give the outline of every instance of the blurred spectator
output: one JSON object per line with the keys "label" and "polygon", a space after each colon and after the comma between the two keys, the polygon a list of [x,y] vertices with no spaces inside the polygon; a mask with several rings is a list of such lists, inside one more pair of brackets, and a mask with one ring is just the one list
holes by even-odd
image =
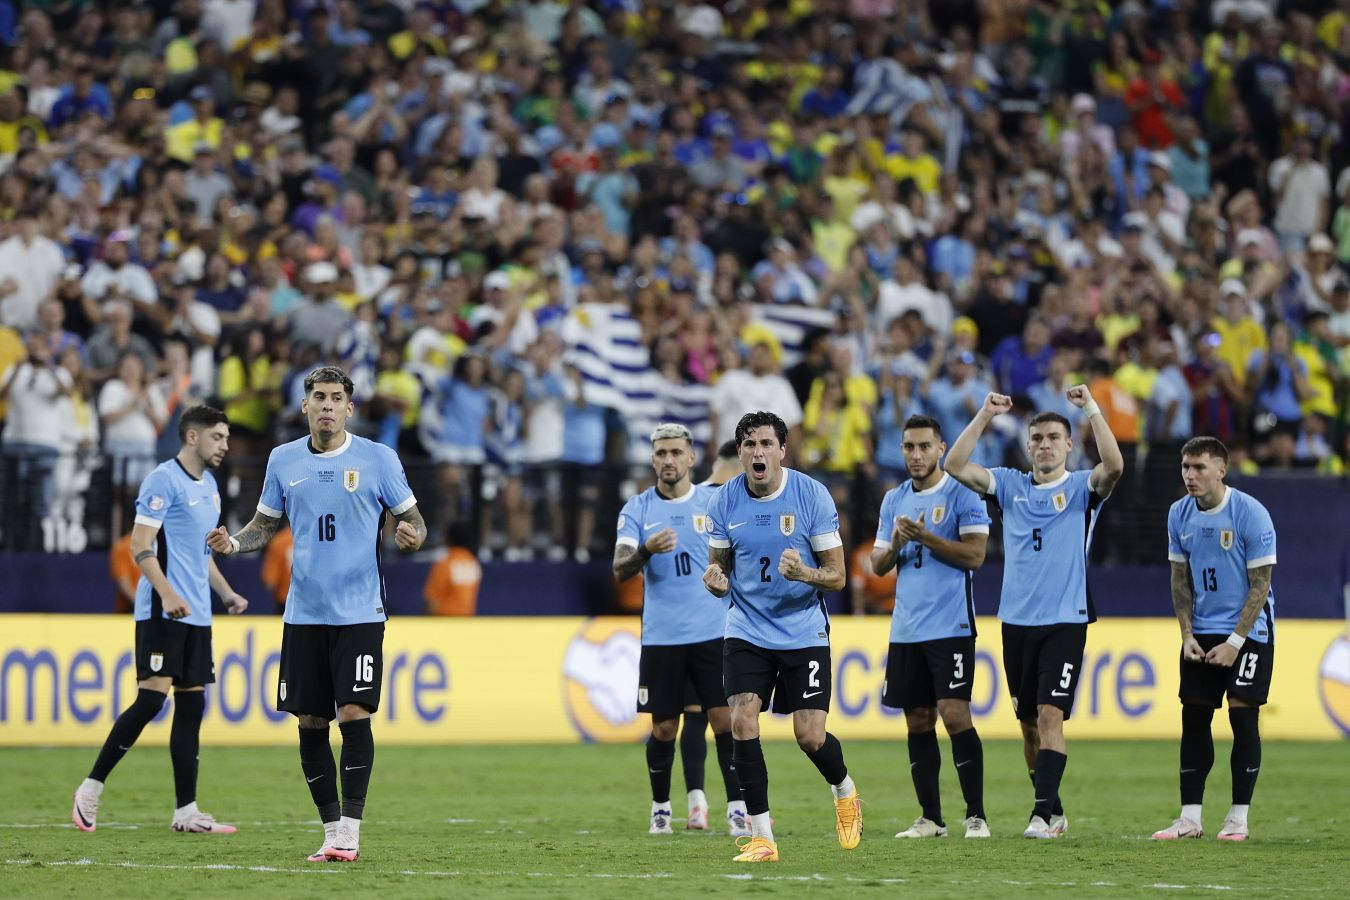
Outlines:
{"label": "blurred spectator", "polygon": [[802,410],[790,383],[781,374],[781,347],[769,336],[754,337],[749,349],[746,368],[727,371],[715,384],[709,398],[710,414],[714,442],[718,444],[733,438],[737,423],[746,413],[758,410],[774,410],[789,428],[789,453],[793,451],[802,421]]}
{"label": "blurred spectator", "polygon": [[97,407],[103,434],[103,449],[108,454],[114,485],[121,489],[122,501],[127,504],[133,503],[141,482],[156,463],[154,452],[158,432],[167,419],[167,407],[158,385],[149,381],[143,360],[135,352],[127,352],[118,359],[115,376],[108,380],[99,391]]}
{"label": "blurred spectator", "polygon": [[43,524],[51,511],[53,496],[53,473],[68,430],[67,412],[58,401],[74,389],[74,381],[69,372],[55,363],[47,342],[36,331],[26,338],[27,360],[11,365],[0,377],[0,402],[8,402],[3,440],[4,464],[12,475],[8,482],[16,487],[5,492],[9,495],[7,523],[18,530],[14,546],[20,549],[37,549],[43,547],[42,534]]}
{"label": "blurred spectator", "polygon": [[38,326],[38,306],[50,293],[60,274],[67,266],[60,244],[43,234],[37,214],[31,209],[23,208],[18,213],[11,236],[0,242],[0,322],[22,331]]}
{"label": "blurred spectator", "polygon": [[1323,230],[1330,221],[1329,203],[1331,195],[1331,184],[1326,167],[1312,156],[1312,139],[1305,134],[1295,137],[1292,154],[1275,160],[1270,166],[1269,179],[1275,210],[1273,225],[1286,252],[1291,253],[1303,250],[1309,237]]}
{"label": "blurred spectator", "polygon": [[[1279,437],[1294,439],[1302,417],[1301,404],[1313,394],[1308,385],[1306,365],[1293,352],[1291,328],[1283,322],[1276,322],[1270,329],[1268,348],[1253,350],[1248,362],[1248,396],[1253,410],[1254,424],[1258,434],[1266,434],[1269,452],[1283,454],[1283,449],[1268,443]],[[1289,459],[1282,457],[1286,466]],[[1287,451],[1292,455],[1292,446]]]}
{"label": "blurred spectator", "polygon": [[430,565],[423,590],[427,614],[443,616],[473,616],[476,611],[479,589],[482,579],[482,568],[478,560],[466,546],[467,541],[462,524],[452,524],[446,531],[444,552]]}

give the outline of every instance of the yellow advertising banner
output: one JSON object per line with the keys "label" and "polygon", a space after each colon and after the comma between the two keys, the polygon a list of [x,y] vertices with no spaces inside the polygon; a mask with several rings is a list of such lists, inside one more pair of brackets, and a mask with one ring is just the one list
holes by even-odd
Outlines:
{"label": "yellow advertising banner", "polygon": [[[635,713],[640,645],[636,618],[400,618],[389,621],[385,638],[383,694],[377,720],[381,741],[412,744],[601,741],[636,741],[646,736],[648,719]],[[102,742],[112,721],[134,696],[133,625],[129,618],[106,616],[0,615],[0,745],[93,745]],[[1071,738],[1171,739],[1179,735],[1179,706],[1176,698],[1179,643],[1175,621],[1168,619],[1114,619],[1091,626],[1075,708],[1067,730]],[[1279,739],[1334,739],[1350,735],[1350,643],[1340,621],[1280,621],[1270,702],[1262,716],[1263,735]],[[281,628],[279,619],[217,617],[213,635],[217,683],[208,689],[202,739],[216,745],[289,744],[295,739],[293,719],[275,709]],[[840,618],[832,626],[834,696],[829,727],[842,738],[900,738],[905,732],[902,712],[880,705],[889,623],[883,618]],[[1019,737],[1000,662],[999,624],[993,619],[980,619],[972,710],[983,737]],[[147,729],[143,741],[167,744],[172,703]],[[790,739],[788,719],[765,715],[765,737]]]}

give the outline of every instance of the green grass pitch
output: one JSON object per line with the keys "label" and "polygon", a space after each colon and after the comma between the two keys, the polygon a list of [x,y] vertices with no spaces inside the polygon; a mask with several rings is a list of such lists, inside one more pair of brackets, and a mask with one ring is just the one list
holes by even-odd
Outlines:
{"label": "green grass pitch", "polygon": [[[1070,895],[1075,896],[1341,894],[1345,891],[1350,749],[1343,743],[1267,743],[1251,819],[1254,837],[1244,845],[1213,840],[1229,802],[1228,745],[1220,742],[1207,798],[1204,840],[1157,845],[1146,838],[1176,815],[1176,746],[1172,743],[1072,742],[1063,795],[1071,825],[1068,837],[1050,843],[1020,838],[1033,796],[1015,743],[990,741],[985,745],[987,806],[994,838],[965,842],[958,826],[948,839],[903,843],[891,837],[917,815],[903,741],[845,743],[846,757],[864,800],[865,837],[857,851],[842,852],[835,841],[829,790],[795,745],[766,745],[773,810],[782,863],[754,865],[732,864],[734,849],[724,830],[653,838],[645,833],[649,805],[641,746],[378,747],[359,863],[306,864],[322,836],[292,748],[203,748],[200,802],[204,809],[241,827],[237,836],[177,835],[168,830],[173,794],[167,749],[136,747],[109,780],[96,834],[79,833],[69,823],[70,794],[93,760],[94,750],[10,749],[0,751],[4,788],[0,811],[0,896],[13,897],[320,896],[536,897],[753,896],[804,889],[821,897]],[[944,738],[943,795],[949,825],[957,826],[964,809]],[[719,826],[723,800],[710,741],[708,794]],[[684,790],[677,763],[673,798],[677,816],[683,814]]]}

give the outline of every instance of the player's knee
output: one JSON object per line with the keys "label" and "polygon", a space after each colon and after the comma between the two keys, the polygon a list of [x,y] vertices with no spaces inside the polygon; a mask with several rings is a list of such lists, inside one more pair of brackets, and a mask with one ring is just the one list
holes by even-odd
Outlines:
{"label": "player's knee", "polygon": [[329,725],[331,720],[318,716],[303,714],[298,716],[298,723],[300,728],[311,729],[326,729]]}
{"label": "player's knee", "polygon": [[824,731],[819,732],[812,731],[808,732],[800,732],[795,736],[799,747],[806,753],[811,754],[816,752],[824,745]]}
{"label": "player's knee", "polygon": [[916,733],[934,730],[936,723],[936,710],[932,708],[919,708],[905,711],[906,723],[909,732]]}
{"label": "player's knee", "polygon": [[347,704],[338,708],[337,717],[339,724],[362,719],[366,719],[371,717],[371,711],[357,704]]}
{"label": "player's knee", "polygon": [[1062,731],[1064,719],[1064,712],[1057,707],[1047,704],[1039,706],[1036,726],[1039,735],[1043,737],[1049,734],[1054,734]]}
{"label": "player's knee", "polygon": [[658,719],[654,717],[652,724],[652,734],[655,739],[659,741],[670,741],[675,739],[677,735],[678,720],[673,718],[666,718]]}
{"label": "player's knee", "polygon": [[938,712],[943,720],[944,726],[949,734],[958,733],[969,729],[973,726],[970,710],[968,703],[957,701],[939,701]]}

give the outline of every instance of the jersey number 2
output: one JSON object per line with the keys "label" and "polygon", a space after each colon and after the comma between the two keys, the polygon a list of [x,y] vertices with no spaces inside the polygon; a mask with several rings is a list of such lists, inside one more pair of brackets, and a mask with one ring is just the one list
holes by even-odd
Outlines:
{"label": "jersey number 2", "polygon": [[768,569],[772,561],[771,561],[770,557],[765,556],[760,558],[761,572],[761,583],[767,583],[771,581],[771,577],[768,573]]}

